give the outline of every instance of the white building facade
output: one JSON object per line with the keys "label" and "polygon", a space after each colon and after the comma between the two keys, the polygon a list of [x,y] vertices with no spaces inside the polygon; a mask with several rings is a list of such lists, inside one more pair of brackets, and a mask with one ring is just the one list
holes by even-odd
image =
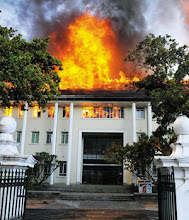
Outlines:
{"label": "white building facade", "polygon": [[137,138],[143,133],[150,135],[155,125],[152,120],[152,116],[150,100],[142,94],[132,91],[92,91],[88,92],[78,91],[62,91],[62,95],[58,97],[55,101],[49,102],[44,113],[34,102],[34,107],[26,107],[29,111],[21,111],[20,107],[7,108],[1,111],[1,116],[8,115],[14,117],[17,122],[17,130],[14,137],[20,144],[18,148],[22,154],[30,155],[36,152],[47,152],[58,156],[58,160],[62,161],[60,166],[50,178],[50,184],[59,183],[70,185],[71,184],[117,184],[132,183],[133,179],[131,175],[119,165],[107,163],[104,159],[104,155],[108,147],[114,142],[117,144],[124,146],[128,143],[131,144],[137,141]]}

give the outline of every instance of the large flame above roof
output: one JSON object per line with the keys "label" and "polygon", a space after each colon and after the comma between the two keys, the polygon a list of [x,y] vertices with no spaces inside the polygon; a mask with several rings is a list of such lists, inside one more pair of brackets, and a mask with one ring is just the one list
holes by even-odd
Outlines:
{"label": "large flame above roof", "polygon": [[[63,65],[63,71],[59,71],[58,73],[61,78],[60,89],[123,89],[130,80],[125,75],[123,71],[123,58],[118,48],[118,41],[108,19],[102,19],[97,16],[92,16],[87,12],[80,17],[79,17],[72,23],[68,26],[68,30],[66,36],[66,44],[65,41],[65,36],[62,36],[61,41],[55,32],[51,34],[51,40],[53,45],[56,49],[56,54],[53,54],[57,57],[62,61]],[[138,78],[134,76],[134,80],[138,80]]]}

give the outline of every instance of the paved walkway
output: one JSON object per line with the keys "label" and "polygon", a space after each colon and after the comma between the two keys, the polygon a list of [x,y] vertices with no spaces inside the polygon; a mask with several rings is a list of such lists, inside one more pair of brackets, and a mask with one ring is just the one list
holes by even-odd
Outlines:
{"label": "paved walkway", "polygon": [[33,219],[38,220],[48,219],[51,220],[69,220],[73,219],[78,220],[125,220],[123,219],[132,220],[138,220],[136,219],[145,220],[157,220],[158,218],[157,208],[157,204],[152,202],[145,203],[133,201],[126,201],[122,202],[112,201],[76,201],[54,200],[28,200],[25,218],[27,220]]}

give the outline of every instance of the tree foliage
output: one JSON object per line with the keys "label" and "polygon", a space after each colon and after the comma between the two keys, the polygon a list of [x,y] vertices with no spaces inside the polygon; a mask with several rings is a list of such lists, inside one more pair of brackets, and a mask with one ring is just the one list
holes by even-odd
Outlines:
{"label": "tree foliage", "polygon": [[140,176],[141,173],[146,176],[145,172],[148,172],[154,157],[155,148],[159,150],[165,155],[171,154],[170,144],[176,141],[175,135],[172,128],[172,124],[179,115],[185,115],[189,117],[189,82],[188,78],[189,70],[189,50],[187,46],[179,46],[175,39],[172,39],[169,35],[156,37],[152,34],[149,34],[145,39],[137,44],[135,49],[129,52],[125,61],[134,63],[139,68],[141,68],[141,72],[145,72],[147,75],[139,80],[138,82],[134,82],[133,85],[136,89],[144,91],[151,99],[151,101],[153,116],[157,121],[158,127],[151,137],[144,136],[140,138],[138,142],[131,145],[127,144],[126,147],[113,145],[108,151],[107,158],[115,160],[120,163],[124,162],[124,164],[128,170]]}
{"label": "tree foliage", "polygon": [[46,180],[47,180],[50,175],[59,167],[60,163],[60,161],[56,159],[57,157],[56,155],[52,155],[46,152],[36,152],[34,156],[37,161],[39,161],[35,164],[34,168],[29,168],[28,171],[28,175],[30,184],[33,184],[38,186],[44,182]]}
{"label": "tree foliage", "polygon": [[175,39],[172,39],[169,35],[156,37],[152,34],[149,34],[145,39],[137,44],[135,49],[129,52],[128,56],[125,60],[135,63],[139,67],[148,74],[146,77],[142,78],[139,82],[135,82],[134,85],[138,90],[143,90],[151,99],[152,110],[159,126],[153,134],[159,139],[161,149],[166,155],[169,150],[169,145],[175,140],[174,133],[172,129],[171,125],[179,115],[184,115],[189,116],[189,82],[187,78],[189,71],[189,50],[187,46],[179,46]]}
{"label": "tree foliage", "polygon": [[61,62],[51,55],[47,50],[48,49],[49,37],[41,38],[34,37],[32,42],[28,42],[19,34],[15,34],[16,31],[11,28],[4,27],[0,26],[0,94],[2,105],[6,106],[10,106],[10,101],[13,101],[14,105],[16,105],[21,102],[27,101],[30,106],[33,101],[37,101],[41,107],[45,106],[48,100],[52,100],[58,91],[58,87],[60,79],[56,72],[56,69],[62,66]]}
{"label": "tree foliage", "polygon": [[142,134],[138,142],[134,143],[132,144],[134,145],[127,144],[123,148],[123,146],[116,145],[114,142],[112,145],[108,150],[106,155],[106,159],[110,162],[115,162],[119,164],[123,164],[123,162],[126,169],[140,177],[145,177],[150,178],[154,181],[150,171],[151,171],[151,167],[152,163],[155,153],[156,148],[154,144],[157,141],[155,137],[152,136],[150,139],[146,134]]}

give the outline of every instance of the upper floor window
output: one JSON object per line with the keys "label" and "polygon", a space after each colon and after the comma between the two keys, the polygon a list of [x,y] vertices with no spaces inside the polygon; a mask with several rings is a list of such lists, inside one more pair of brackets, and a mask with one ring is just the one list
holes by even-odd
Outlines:
{"label": "upper floor window", "polygon": [[61,163],[60,161],[59,170],[59,176],[66,176],[66,174],[67,162],[63,161]]}
{"label": "upper floor window", "polygon": [[47,132],[46,141],[47,144],[51,144],[52,142],[53,132]]}
{"label": "upper floor window", "polygon": [[69,118],[70,112],[70,107],[63,107],[63,112],[62,117],[65,118]]}
{"label": "upper floor window", "polygon": [[123,107],[84,107],[82,113],[82,117],[85,118],[122,118],[124,117],[123,112]]}
{"label": "upper floor window", "polygon": [[61,132],[61,143],[64,144],[68,144],[68,132]]}
{"label": "upper floor window", "polygon": [[39,143],[39,132],[38,131],[34,131],[33,133],[32,131],[32,136],[31,143]]}
{"label": "upper floor window", "polygon": [[144,108],[137,108],[137,119],[145,119],[145,112]]}
{"label": "upper floor window", "polygon": [[19,144],[21,141],[21,136],[22,132],[21,131],[17,131],[17,135],[16,139]]}
{"label": "upper floor window", "polygon": [[21,108],[20,106],[18,109],[18,114],[19,118],[23,118],[24,114],[24,112]]}
{"label": "upper floor window", "polygon": [[12,115],[13,107],[11,105],[10,108],[6,107],[5,110],[5,116],[9,116],[12,117]]}
{"label": "upper floor window", "polygon": [[34,106],[33,111],[33,117],[35,118],[37,118],[41,117],[41,108],[37,107],[39,106]]}
{"label": "upper floor window", "polygon": [[48,106],[48,117],[50,118],[54,118],[54,106],[50,106],[49,108]]}

